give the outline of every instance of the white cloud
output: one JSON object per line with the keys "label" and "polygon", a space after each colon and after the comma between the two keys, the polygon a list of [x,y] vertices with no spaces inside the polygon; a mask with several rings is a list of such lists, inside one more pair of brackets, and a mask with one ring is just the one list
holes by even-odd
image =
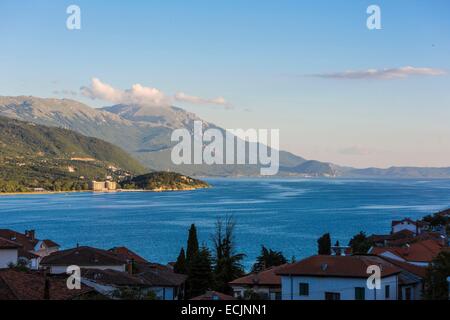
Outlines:
{"label": "white cloud", "polygon": [[222,97],[212,98],[212,99],[197,97],[199,96],[194,96],[186,94],[182,92],[179,92],[174,95],[176,101],[186,102],[194,104],[211,105],[217,105],[224,106],[228,109],[230,107],[229,103]]}
{"label": "white cloud", "polygon": [[85,86],[80,89],[83,95],[92,99],[99,99],[118,104],[135,104],[147,106],[170,106],[173,101],[186,102],[194,104],[209,105],[220,105],[230,109],[230,104],[222,97],[210,99],[189,95],[182,92],[176,93],[174,97],[168,96],[158,89],[150,87],[146,87],[140,84],[135,84],[129,89],[123,90],[115,88],[108,84],[103,82],[97,78],[92,78],[90,86]]}
{"label": "white cloud", "polygon": [[403,79],[412,76],[438,76],[445,75],[446,71],[439,69],[420,67],[405,66],[405,67],[382,69],[372,69],[356,71],[349,71],[333,73],[316,74],[312,76],[317,77],[335,79],[379,79],[383,80],[396,79]]}
{"label": "white cloud", "polygon": [[108,84],[104,83],[97,78],[93,78],[89,87],[82,87],[80,92],[84,95],[92,99],[99,99],[114,103],[127,104],[136,104],[148,106],[170,106],[171,99],[158,89],[149,87],[142,86],[141,84],[134,84],[130,89],[124,90],[115,88]]}

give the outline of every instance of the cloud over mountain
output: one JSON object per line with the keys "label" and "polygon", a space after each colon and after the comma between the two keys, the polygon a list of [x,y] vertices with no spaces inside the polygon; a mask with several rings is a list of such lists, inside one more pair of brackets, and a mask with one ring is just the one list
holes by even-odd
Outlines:
{"label": "cloud over mountain", "polygon": [[145,106],[162,107],[172,105],[173,101],[186,102],[193,104],[210,105],[218,105],[228,107],[231,105],[222,97],[213,98],[211,99],[194,96],[182,92],[176,93],[173,97],[167,95],[158,89],[151,87],[147,87],[140,84],[133,84],[130,89],[122,90],[103,82],[100,79],[93,77],[90,85],[81,87],[81,94],[92,99],[99,99],[117,104],[133,104]]}
{"label": "cloud over mountain", "polygon": [[346,71],[342,72],[330,73],[316,74],[312,76],[316,77],[334,79],[375,79],[379,80],[402,79],[407,78],[411,76],[438,76],[445,75],[446,71],[439,69],[423,67],[418,67],[406,66],[404,67],[395,68],[377,69],[373,69],[354,71]]}

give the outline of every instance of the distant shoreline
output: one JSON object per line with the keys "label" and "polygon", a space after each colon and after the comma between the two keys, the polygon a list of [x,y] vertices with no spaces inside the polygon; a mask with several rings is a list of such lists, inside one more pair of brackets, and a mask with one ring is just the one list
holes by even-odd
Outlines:
{"label": "distant shoreline", "polygon": [[77,193],[90,193],[97,194],[112,193],[135,192],[164,192],[187,191],[192,191],[200,189],[206,189],[209,187],[191,187],[193,188],[173,189],[166,189],[164,188],[148,190],[144,189],[120,189],[108,191],[104,191],[82,190],[58,191],[36,191],[18,192],[4,193],[0,193],[0,196],[4,196],[27,195],[41,195],[54,194]]}

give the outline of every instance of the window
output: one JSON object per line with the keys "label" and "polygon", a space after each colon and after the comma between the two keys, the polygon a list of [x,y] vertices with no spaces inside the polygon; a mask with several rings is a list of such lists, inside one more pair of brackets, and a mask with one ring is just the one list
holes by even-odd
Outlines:
{"label": "window", "polygon": [[299,295],[302,296],[308,296],[309,294],[309,284],[307,283],[300,283],[299,286]]}
{"label": "window", "polygon": [[355,287],[355,300],[365,300],[365,288],[363,287]]}
{"label": "window", "polygon": [[390,287],[391,286],[387,285],[385,287],[385,298],[388,299],[390,298]]}
{"label": "window", "polygon": [[329,292],[325,292],[325,300],[340,300],[340,293]]}

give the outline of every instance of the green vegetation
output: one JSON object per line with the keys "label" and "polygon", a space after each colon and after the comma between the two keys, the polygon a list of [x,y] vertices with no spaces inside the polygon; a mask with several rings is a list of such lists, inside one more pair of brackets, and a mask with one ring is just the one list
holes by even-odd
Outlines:
{"label": "green vegetation", "polygon": [[95,138],[86,137],[69,130],[38,125],[2,117],[0,117],[0,129],[2,133],[0,137],[0,192],[23,192],[32,191],[36,188],[51,191],[88,190],[88,181],[96,179],[104,179],[109,175],[115,180],[123,179],[132,174],[145,172],[145,170],[139,163],[119,148],[111,144]]}
{"label": "green vegetation", "polygon": [[241,262],[245,255],[241,253],[236,253],[234,235],[235,221],[231,218],[227,217],[224,222],[221,219],[217,220],[215,233],[212,237],[213,242],[214,254],[212,254],[209,248],[204,245],[199,248],[197,237],[197,231],[195,225],[191,225],[189,233],[186,255],[183,248],[181,250],[174,268],[175,271],[181,273],[184,269],[188,277],[186,283],[186,298],[191,298],[204,293],[209,290],[215,290],[226,293],[231,293],[231,289],[228,284],[231,281],[244,275],[244,270]]}
{"label": "green vegetation", "polygon": [[271,249],[268,249],[264,246],[262,246],[261,253],[257,258],[257,260],[255,264],[254,264],[252,268],[252,272],[259,272],[265,269],[272,267],[281,265],[287,263],[287,259],[284,256],[281,251],[275,251]]}
{"label": "green vegetation", "polygon": [[318,254],[321,255],[331,255],[331,238],[329,233],[327,233],[320,237],[317,242],[318,244]]}
{"label": "green vegetation", "polygon": [[353,255],[354,254],[366,254],[373,245],[373,244],[367,237],[365,233],[366,232],[361,231],[352,238],[349,242],[349,246],[351,247]]}
{"label": "green vegetation", "polygon": [[134,177],[126,180],[121,183],[122,189],[139,189],[160,191],[169,190],[186,190],[200,188],[206,188],[210,186],[207,183],[200,180],[194,179],[190,177],[173,172],[152,172],[146,174]]}
{"label": "green vegetation", "polygon": [[424,298],[430,300],[447,300],[449,292],[447,278],[450,274],[450,252],[443,251],[434,259],[428,268],[427,275],[425,279],[424,288]]}

